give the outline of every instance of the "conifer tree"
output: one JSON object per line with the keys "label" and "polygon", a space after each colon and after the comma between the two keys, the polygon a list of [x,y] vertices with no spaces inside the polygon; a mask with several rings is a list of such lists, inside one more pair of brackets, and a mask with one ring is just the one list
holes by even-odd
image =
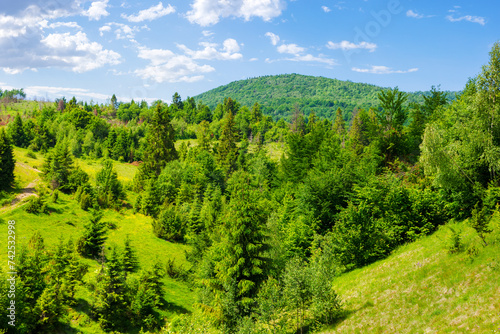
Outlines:
{"label": "conifer tree", "polygon": [[156,108],[153,115],[146,141],[147,145],[145,153],[145,160],[143,166],[143,172],[148,177],[155,177],[159,175],[163,167],[170,161],[178,159],[178,154],[174,146],[175,140],[175,133],[170,118],[168,108],[164,108],[161,104],[157,104]]}
{"label": "conifer tree", "polygon": [[23,122],[19,113],[16,114],[16,115],[13,123],[9,125],[9,127],[8,131],[14,145],[20,147],[25,147],[25,135],[24,131]]}
{"label": "conifer tree", "polygon": [[7,189],[12,186],[15,178],[14,174],[15,164],[12,145],[4,129],[0,129],[0,190]]}
{"label": "conifer tree", "polygon": [[230,327],[235,325],[238,318],[249,314],[254,305],[258,289],[265,276],[267,261],[264,253],[268,248],[264,232],[264,228],[267,218],[266,211],[259,202],[259,192],[250,186],[250,175],[244,171],[233,174],[230,181],[231,195],[230,202],[222,214],[220,238],[208,253],[211,254],[214,268],[214,279],[204,280],[203,283],[213,295],[212,306],[217,314],[222,316],[218,319]]}
{"label": "conifer tree", "polygon": [[97,257],[100,252],[101,252],[101,248],[105,241],[107,237],[105,236],[106,232],[106,224],[101,221],[102,214],[94,212],[89,222],[84,226],[85,230],[83,235],[78,242],[78,249],[79,253],[85,256],[90,257]]}
{"label": "conifer tree", "polygon": [[334,132],[340,136],[343,136],[345,133],[345,122],[342,115],[342,111],[339,106],[336,112],[335,120],[333,126],[333,128]]}
{"label": "conifer tree", "polygon": [[236,127],[233,114],[230,110],[226,115],[225,120],[219,140],[218,152],[218,162],[223,168],[225,172],[227,177],[236,169],[236,163],[238,156],[238,149],[236,145],[239,136]]}
{"label": "conifer tree", "polygon": [[123,270],[127,273],[132,273],[136,272],[139,268],[139,263],[137,255],[135,249],[131,246],[131,241],[128,235],[127,236],[124,242],[124,250],[122,256]]}

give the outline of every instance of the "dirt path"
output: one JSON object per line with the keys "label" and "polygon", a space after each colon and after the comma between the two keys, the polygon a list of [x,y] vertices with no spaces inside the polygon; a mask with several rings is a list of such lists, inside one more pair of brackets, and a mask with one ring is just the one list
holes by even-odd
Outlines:
{"label": "dirt path", "polygon": [[[36,178],[24,188],[21,191],[14,199],[11,203],[10,205],[0,208],[0,214],[14,209],[18,207],[25,198],[32,196],[37,196],[35,188],[38,183],[41,180],[38,178]],[[23,168],[27,168],[32,170],[38,173],[41,173],[41,171],[37,169],[22,163],[17,162],[16,164],[23,167]]]}

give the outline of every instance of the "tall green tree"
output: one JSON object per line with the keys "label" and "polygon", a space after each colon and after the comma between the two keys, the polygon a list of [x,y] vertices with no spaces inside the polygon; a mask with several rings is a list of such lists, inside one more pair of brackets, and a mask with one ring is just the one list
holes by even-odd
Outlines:
{"label": "tall green tree", "polygon": [[380,102],[380,106],[377,115],[380,123],[386,132],[387,130],[394,129],[397,131],[401,131],[404,124],[407,118],[407,111],[404,105],[408,97],[408,94],[400,91],[397,86],[396,88],[392,89],[383,90],[378,94],[378,98]]}
{"label": "tall green tree", "polygon": [[238,156],[238,149],[236,143],[239,137],[235,122],[233,113],[229,110],[226,115],[219,140],[219,145],[217,151],[217,156],[219,165],[223,167],[227,178],[236,168],[236,163]]}
{"label": "tall green tree", "polygon": [[15,162],[13,152],[13,148],[10,139],[3,128],[0,131],[0,190],[10,188],[13,184],[15,177],[14,172],[15,166]]}
{"label": "tall green tree", "polygon": [[233,328],[240,317],[248,315],[254,306],[258,290],[266,275],[267,261],[265,254],[268,248],[264,231],[267,218],[266,210],[260,201],[260,193],[250,185],[250,175],[245,172],[238,172],[232,175],[230,182],[231,200],[223,212],[220,223],[220,231],[212,247],[208,252],[209,261],[213,267],[212,277],[205,277],[202,281],[203,286],[212,294],[211,305],[214,314],[218,314],[218,320],[228,327]]}
{"label": "tall green tree", "polygon": [[97,257],[101,251],[104,244],[107,238],[106,233],[106,223],[101,222],[102,214],[94,212],[88,223],[84,225],[85,230],[83,236],[79,239],[77,247],[80,254],[89,257]]}
{"label": "tall green tree", "polygon": [[9,134],[12,139],[14,145],[20,147],[25,147],[27,146],[25,133],[22,119],[19,113],[17,113],[14,119],[14,122],[10,124],[8,130]]}
{"label": "tall green tree", "polygon": [[174,146],[175,140],[175,133],[171,121],[169,112],[167,107],[163,107],[162,104],[157,104],[149,125],[149,130],[146,139],[146,149],[144,155],[144,160],[143,169],[146,175],[155,177],[159,175],[163,167],[170,161],[178,159],[178,154]]}
{"label": "tall green tree", "polygon": [[103,162],[103,166],[101,170],[97,173],[96,178],[96,187],[97,199],[100,205],[105,207],[113,205],[117,201],[125,198],[125,193],[121,183],[118,179],[116,171],[114,170],[112,161],[108,159]]}

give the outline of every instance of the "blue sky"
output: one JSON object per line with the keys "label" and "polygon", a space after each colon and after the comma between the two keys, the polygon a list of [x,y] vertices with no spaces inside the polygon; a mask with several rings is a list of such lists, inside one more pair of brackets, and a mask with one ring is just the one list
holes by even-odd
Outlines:
{"label": "blue sky", "polygon": [[461,90],[468,78],[477,75],[488,60],[488,53],[493,43],[500,39],[500,3],[496,1],[465,1],[357,0],[349,1],[321,0],[172,0],[168,1],[146,0],[141,1],[121,0],[15,0],[0,4],[0,89],[24,88],[30,98],[54,99],[63,96],[104,102],[114,93],[120,101],[170,99],[176,90],[184,99],[236,80],[265,75],[295,73],[341,79],[399,88],[406,91],[427,90],[433,85],[441,85],[442,90]]}

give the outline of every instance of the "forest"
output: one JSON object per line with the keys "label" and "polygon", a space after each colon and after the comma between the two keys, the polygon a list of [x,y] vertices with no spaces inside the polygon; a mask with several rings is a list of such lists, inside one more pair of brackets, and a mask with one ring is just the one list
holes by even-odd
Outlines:
{"label": "forest", "polygon": [[[170,103],[138,101],[120,102],[114,95],[104,104],[61,98],[53,102],[26,101],[23,89],[1,92],[0,167],[0,225],[5,232],[16,220],[15,267],[17,273],[15,287],[16,327],[9,326],[10,287],[6,257],[3,263],[0,284],[0,333],[227,333],[319,333],[337,328],[355,314],[338,281],[377,265],[448,226],[444,257],[460,257],[471,263],[485,254],[498,254],[500,227],[497,215],[500,198],[500,43],[496,42],[489,53],[489,61],[475,78],[470,78],[462,91],[452,94],[433,86],[429,92],[418,94],[366,85],[361,99],[317,107],[291,87],[289,94],[298,94],[291,108],[281,110],[280,96],[270,96],[271,104],[245,103],[225,90],[223,101],[212,106],[205,96],[184,99],[176,92]],[[500,317],[496,315],[481,324],[478,331],[498,328]],[[350,87],[342,97],[326,89],[322,92],[334,101],[349,100]],[[499,264],[487,255],[493,277],[498,277]],[[359,313],[372,306],[368,295]],[[500,304],[489,301],[495,315]],[[473,234],[456,225],[463,221]],[[390,327],[379,327],[377,332],[391,331]],[[32,196],[18,197],[33,188]],[[493,278],[492,291],[500,291]],[[7,248],[7,236],[1,246]]]}

